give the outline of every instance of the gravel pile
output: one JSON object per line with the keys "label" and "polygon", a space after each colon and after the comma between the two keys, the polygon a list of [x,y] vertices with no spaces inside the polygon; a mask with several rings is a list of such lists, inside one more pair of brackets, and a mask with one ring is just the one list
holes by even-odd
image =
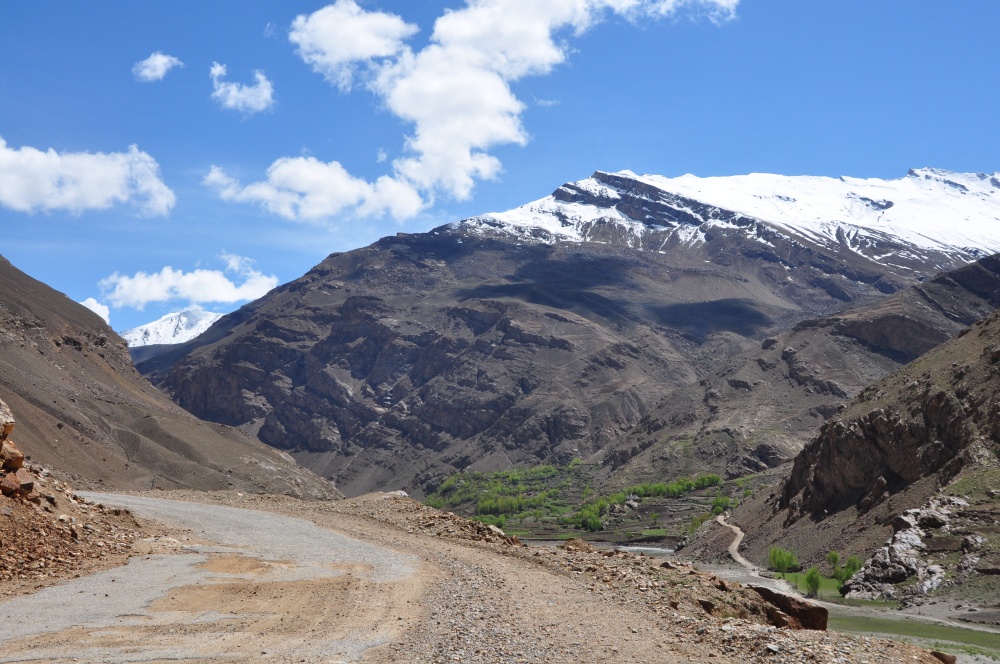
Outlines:
{"label": "gravel pile", "polygon": [[77,496],[69,486],[53,478],[41,466],[25,466],[34,476],[35,490],[41,497],[36,503],[17,497],[0,497],[0,596],[11,596],[30,592],[66,577],[89,571],[122,564],[126,561],[133,543],[144,535],[141,528],[126,510],[109,509]]}

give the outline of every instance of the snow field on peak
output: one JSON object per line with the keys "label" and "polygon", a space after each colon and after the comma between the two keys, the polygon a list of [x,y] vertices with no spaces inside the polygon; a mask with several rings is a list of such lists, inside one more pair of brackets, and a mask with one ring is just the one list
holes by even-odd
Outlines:
{"label": "snow field on peak", "polygon": [[653,175],[637,176],[628,172],[618,173],[668,192],[752,217],[818,239],[835,239],[838,228],[849,226],[866,235],[866,231],[891,236],[919,248],[951,252],[955,250],[976,249],[989,253],[1000,252],[1000,179],[999,175],[953,173],[934,169],[912,170],[906,177],[894,180],[753,174],[742,176],[701,178],[691,175],[669,178]]}
{"label": "snow field on peak", "polygon": [[[779,230],[827,244],[844,242],[855,251],[867,244],[889,241],[908,245],[917,250],[931,250],[965,257],[1000,252],[1000,174],[966,174],[926,168],[909,171],[907,176],[894,180],[760,174],[701,178],[690,174],[674,178],[623,171],[611,175],[648,185],[662,192],[661,201],[678,197],[763,221]],[[624,215],[609,202],[623,199],[622,192],[601,180],[600,173],[560,188],[585,192],[602,201],[600,205],[561,201],[552,195],[512,210],[484,215],[454,225],[470,232],[493,230],[541,242],[587,242],[589,230],[596,222],[610,222],[623,226],[631,237],[640,237],[649,227]],[[697,242],[700,235],[689,232],[685,223],[672,231],[681,234],[685,243]],[[720,220],[706,220],[711,227],[737,227]],[[704,219],[696,210],[685,210],[695,219]]]}
{"label": "snow field on peak", "polygon": [[137,347],[161,344],[177,344],[187,342],[203,333],[223,315],[197,308],[193,308],[178,312],[172,312],[153,322],[124,331],[120,334],[126,341],[129,347]]}

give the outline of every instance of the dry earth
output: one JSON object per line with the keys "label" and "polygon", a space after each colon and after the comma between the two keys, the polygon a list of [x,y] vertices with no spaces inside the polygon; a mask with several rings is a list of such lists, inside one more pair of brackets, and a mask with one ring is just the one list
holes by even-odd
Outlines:
{"label": "dry earth", "polygon": [[[644,662],[938,662],[928,652],[900,644],[827,632],[780,629],[764,624],[763,603],[756,594],[681,564],[588,547],[525,547],[492,532],[397,495],[377,494],[340,502],[304,502],[284,497],[157,492],[156,497],[102,496],[110,504],[130,505],[142,521],[149,514],[179,530],[140,541],[130,564],[1,603],[0,662],[105,661],[109,662],[214,661],[311,662],[363,661],[376,662],[567,662],[613,660]],[[166,495],[202,503],[161,500]]]}

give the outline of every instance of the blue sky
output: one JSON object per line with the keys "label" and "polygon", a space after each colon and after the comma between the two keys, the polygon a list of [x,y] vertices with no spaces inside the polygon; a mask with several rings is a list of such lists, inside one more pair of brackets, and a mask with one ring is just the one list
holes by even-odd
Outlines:
{"label": "blue sky", "polygon": [[298,277],[330,252],[349,250],[396,232],[415,232],[483,212],[510,209],[598,169],[710,176],[754,172],[896,178],[913,166],[989,172],[1000,170],[995,31],[1000,22],[1000,3],[989,0],[956,3],[769,0],[482,0],[476,2],[169,0],[128,3],[47,1],[0,4],[0,252],[20,268],[79,301],[89,298],[109,308],[111,324],[120,331],[196,302],[209,310],[229,311],[274,285]]}

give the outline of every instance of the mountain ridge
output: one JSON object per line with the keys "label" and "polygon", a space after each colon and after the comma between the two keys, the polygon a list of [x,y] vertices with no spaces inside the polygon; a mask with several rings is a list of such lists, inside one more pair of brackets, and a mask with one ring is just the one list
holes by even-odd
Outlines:
{"label": "mountain ridge", "polygon": [[[961,268],[973,257],[959,247],[921,247],[894,238],[876,237],[861,251],[842,238],[795,235],[742,213],[692,201],[630,176],[603,176],[604,185],[569,183],[557,189],[542,224],[515,224],[486,215],[442,226],[425,233],[392,235],[361,249],[333,254],[304,275],[220,320],[207,334],[137,366],[189,411],[243,429],[337,482],[349,495],[380,488],[403,488],[419,496],[459,469],[488,470],[582,457],[613,470],[629,459],[630,438],[665,399],[676,400],[675,426],[692,426],[718,370],[718,358],[743,356],[804,321],[867,305],[934,277],[938,265]],[[709,469],[757,444],[730,428],[706,444],[717,452],[684,460]],[[769,464],[791,456],[806,438],[793,430],[779,453],[760,451]],[[788,365],[813,393],[828,380]],[[824,414],[836,406],[821,395],[815,406]],[[992,193],[967,199],[979,206]],[[876,259],[888,252],[899,260]],[[889,362],[872,377],[897,365]]]}

